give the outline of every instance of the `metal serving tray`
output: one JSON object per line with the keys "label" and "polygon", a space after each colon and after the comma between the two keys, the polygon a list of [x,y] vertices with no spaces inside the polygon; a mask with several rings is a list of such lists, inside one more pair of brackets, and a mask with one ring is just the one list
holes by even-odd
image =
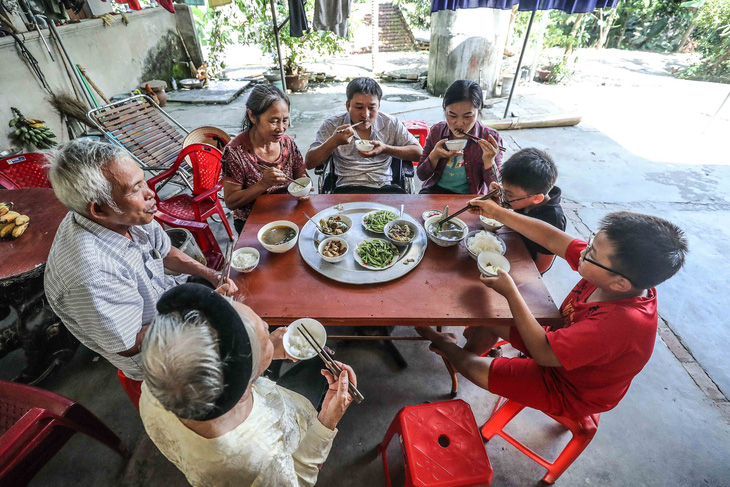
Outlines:
{"label": "metal serving tray", "polygon": [[345,259],[336,263],[330,263],[323,260],[318,253],[317,246],[328,236],[319,232],[310,220],[302,227],[298,243],[301,256],[308,265],[324,276],[338,282],[360,285],[382,283],[397,279],[414,269],[422,259],[428,243],[428,239],[420,222],[404,211],[402,218],[415,224],[418,234],[410,245],[398,248],[400,252],[397,263],[388,269],[380,270],[366,269],[355,262],[354,251],[358,243],[366,238],[376,237],[386,240],[383,234],[369,231],[364,228],[361,221],[364,214],[374,210],[387,210],[399,215],[400,210],[390,206],[372,202],[356,202],[352,203],[343,203],[341,211],[334,207],[327,208],[313,216],[313,220],[318,222],[336,214],[346,215],[353,220],[352,227],[344,234],[339,236],[347,241],[349,249]]}

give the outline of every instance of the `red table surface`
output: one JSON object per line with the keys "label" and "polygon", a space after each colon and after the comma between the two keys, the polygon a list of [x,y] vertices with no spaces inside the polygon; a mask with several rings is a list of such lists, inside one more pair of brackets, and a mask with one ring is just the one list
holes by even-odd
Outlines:
{"label": "red table surface", "polygon": [[[463,246],[440,247],[430,242],[423,258],[416,268],[401,278],[385,283],[369,285],[355,285],[339,283],[319,274],[304,261],[297,246],[282,255],[266,251],[257,240],[257,234],[261,227],[274,220],[290,220],[302,228],[307,221],[303,211],[311,216],[338,203],[372,201],[398,208],[405,203],[405,211],[420,221],[422,212],[428,209],[441,209],[448,203],[452,212],[464,206],[471,196],[465,195],[317,195],[301,202],[288,195],[265,195],[258,198],[235,247],[256,247],[261,255],[259,265],[252,273],[244,274],[231,270],[231,276],[239,287],[239,297],[271,325],[286,325],[301,317],[314,318],[326,325],[464,326],[510,324],[512,317],[507,301],[499,294],[479,282],[480,273],[474,260]],[[562,323],[560,314],[519,235],[505,228],[499,233],[508,246],[506,255],[511,265],[510,273],[532,313],[542,325],[554,325]],[[462,213],[461,217],[473,229],[482,228],[477,215]]]}
{"label": "red table surface", "polygon": [[16,239],[7,239],[0,240],[0,280],[18,276],[31,271],[40,265],[44,265],[46,261],[57,230],[60,223],[68,212],[67,208],[57,199],[52,189],[42,188],[30,188],[13,190],[0,190],[0,202],[14,202],[13,211],[30,216],[30,223],[23,235]]}

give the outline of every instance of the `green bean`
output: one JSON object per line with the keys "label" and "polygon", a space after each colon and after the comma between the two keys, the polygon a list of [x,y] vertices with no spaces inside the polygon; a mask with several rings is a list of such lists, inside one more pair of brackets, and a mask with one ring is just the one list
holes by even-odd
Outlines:
{"label": "green bean", "polygon": [[387,266],[398,253],[397,249],[390,244],[379,240],[364,241],[359,247],[358,252],[363,263],[372,267],[382,268]]}
{"label": "green bean", "polygon": [[386,210],[382,210],[371,214],[364,220],[371,231],[382,232],[386,224],[393,220],[397,219],[397,215],[392,212]]}

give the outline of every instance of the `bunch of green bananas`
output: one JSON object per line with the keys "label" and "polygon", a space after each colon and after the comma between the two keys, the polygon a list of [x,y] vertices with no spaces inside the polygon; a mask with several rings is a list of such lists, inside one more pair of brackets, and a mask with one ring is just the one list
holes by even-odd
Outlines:
{"label": "bunch of green bananas", "polygon": [[14,136],[22,143],[28,145],[32,145],[40,149],[47,149],[53,147],[58,143],[54,140],[56,136],[49,128],[45,126],[43,120],[35,119],[27,119],[16,109],[12,111],[17,116],[9,122],[9,126],[15,128]]}

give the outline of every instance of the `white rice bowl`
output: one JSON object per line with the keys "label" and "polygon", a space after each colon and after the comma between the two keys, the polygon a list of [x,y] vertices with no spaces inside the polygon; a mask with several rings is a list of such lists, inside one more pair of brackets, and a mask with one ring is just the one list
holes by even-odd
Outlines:
{"label": "white rice bowl", "polygon": [[323,325],[314,319],[308,318],[302,318],[290,324],[284,336],[283,343],[285,350],[289,356],[299,360],[305,360],[316,356],[317,352],[312,347],[299,329],[299,325],[304,324],[319,345],[323,347],[326,343],[327,335],[326,331]]}
{"label": "white rice bowl", "polygon": [[473,236],[468,238],[466,244],[469,251],[478,256],[481,252],[490,251],[500,253],[504,250],[503,249],[501,242],[494,234],[486,231],[480,231]]}

